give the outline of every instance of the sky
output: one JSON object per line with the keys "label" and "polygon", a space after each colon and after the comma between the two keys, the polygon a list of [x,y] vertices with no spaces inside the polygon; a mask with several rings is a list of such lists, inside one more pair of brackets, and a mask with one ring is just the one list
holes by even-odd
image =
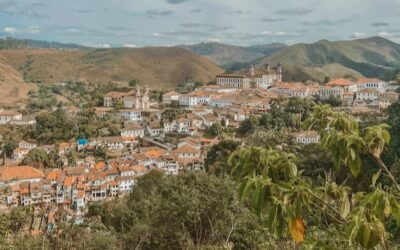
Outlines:
{"label": "sky", "polygon": [[11,36],[19,38],[75,43],[95,47],[115,47],[172,46],[180,44],[193,44],[201,42],[218,42],[239,45],[249,45],[279,42],[290,44],[303,42],[308,43],[323,39],[334,40],[343,40],[363,38],[373,36],[381,36],[400,43],[400,0],[0,0],[0,37]]}

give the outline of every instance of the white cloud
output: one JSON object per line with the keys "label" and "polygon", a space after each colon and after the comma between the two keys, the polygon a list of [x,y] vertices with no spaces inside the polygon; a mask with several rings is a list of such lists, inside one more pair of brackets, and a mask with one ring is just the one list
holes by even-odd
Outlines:
{"label": "white cloud", "polygon": [[360,32],[354,32],[351,36],[351,38],[363,38],[367,36],[367,34]]}
{"label": "white cloud", "polygon": [[378,35],[379,36],[388,38],[393,36],[393,34],[388,32],[379,32]]}
{"label": "white cloud", "polygon": [[16,33],[17,31],[15,28],[11,27],[6,27],[5,29],[4,27],[4,32],[12,35]]}
{"label": "white cloud", "polygon": [[26,31],[28,33],[32,34],[36,34],[41,32],[41,28],[38,26],[29,26]]}
{"label": "white cloud", "polygon": [[135,48],[138,46],[134,44],[123,44],[123,47],[130,48]]}
{"label": "white cloud", "polygon": [[259,34],[266,36],[296,36],[300,34],[294,32],[278,31],[263,31]]}
{"label": "white cloud", "polygon": [[66,33],[79,33],[82,31],[79,29],[74,28],[70,28],[63,31]]}
{"label": "white cloud", "polygon": [[98,44],[93,47],[100,48],[111,48],[111,45],[106,43],[102,43],[104,44]]}

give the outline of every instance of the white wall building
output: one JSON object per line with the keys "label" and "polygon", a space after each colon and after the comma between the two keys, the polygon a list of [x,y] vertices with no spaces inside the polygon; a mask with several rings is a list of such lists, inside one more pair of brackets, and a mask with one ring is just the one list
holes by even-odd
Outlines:
{"label": "white wall building", "polygon": [[120,111],[119,109],[119,114],[124,118],[128,120],[137,121],[142,121],[141,110],[133,109],[121,109]]}
{"label": "white wall building", "polygon": [[198,105],[198,100],[197,96],[192,95],[188,94],[184,95],[179,96],[179,104],[182,106],[194,106]]}
{"label": "white wall building", "polygon": [[9,123],[13,121],[17,121],[22,120],[22,114],[15,111],[9,110],[0,109],[0,124],[5,124]]}

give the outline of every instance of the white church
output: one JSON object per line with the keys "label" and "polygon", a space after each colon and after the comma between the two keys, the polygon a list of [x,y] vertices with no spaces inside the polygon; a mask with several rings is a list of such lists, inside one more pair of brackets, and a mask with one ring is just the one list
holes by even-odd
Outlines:
{"label": "white church", "polygon": [[138,86],[135,90],[132,90],[128,92],[121,92],[113,91],[106,94],[103,99],[104,105],[106,107],[116,107],[119,103],[123,108],[127,109],[129,109],[144,110],[149,109],[150,101],[150,100],[148,95],[149,91],[147,87],[143,92]]}
{"label": "white church", "polygon": [[267,89],[281,82],[282,82],[282,67],[280,63],[276,67],[272,67],[268,64],[264,64],[264,69],[256,69],[253,65],[249,68],[248,72],[241,74],[225,74],[217,75],[216,79],[217,85],[222,86],[226,86],[245,89],[250,88],[254,88],[258,87]]}

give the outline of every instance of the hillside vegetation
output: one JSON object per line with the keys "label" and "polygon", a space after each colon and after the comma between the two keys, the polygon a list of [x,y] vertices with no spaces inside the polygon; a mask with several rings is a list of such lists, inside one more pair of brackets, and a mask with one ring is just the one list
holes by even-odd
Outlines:
{"label": "hillside vegetation", "polygon": [[265,63],[273,63],[280,62],[284,64],[284,78],[287,80],[306,80],[310,79],[322,81],[325,76],[332,77],[342,77],[357,78],[361,75],[368,77],[376,77],[383,78],[387,73],[400,67],[400,45],[386,39],[379,37],[371,37],[373,38],[345,41],[339,41],[331,42],[326,40],[322,40],[311,44],[295,44],[279,51],[268,57],[256,60],[253,63],[261,65]]}
{"label": "hillside vegetation", "polygon": [[190,50],[199,55],[205,56],[212,61],[219,65],[229,69],[233,65],[240,63],[246,63],[263,57],[268,56],[281,49],[286,47],[286,45],[281,43],[275,43],[260,45],[256,45],[247,47],[243,46],[238,46],[219,43],[200,43],[193,45],[185,45],[179,46]]}
{"label": "hillside vegetation", "polygon": [[16,70],[9,65],[8,64],[0,63],[0,104],[7,105],[11,104],[15,104],[20,101],[24,101],[27,97],[28,90],[36,89],[35,85],[31,84],[24,83],[22,75]]}
{"label": "hillside vegetation", "polygon": [[[50,83],[66,81],[84,81],[90,83],[106,83],[110,81],[119,82],[127,82],[131,80],[138,80],[143,84],[154,88],[169,89],[175,87],[179,84],[189,82],[207,82],[213,80],[216,74],[221,73],[223,70],[212,62],[187,50],[179,48],[148,47],[139,49],[133,48],[100,49],[94,50],[79,50],[71,51],[48,49],[36,49],[0,50],[0,65],[9,69],[2,72],[2,78],[7,80],[7,84],[12,84],[24,82]],[[5,94],[0,91],[0,95]]]}

